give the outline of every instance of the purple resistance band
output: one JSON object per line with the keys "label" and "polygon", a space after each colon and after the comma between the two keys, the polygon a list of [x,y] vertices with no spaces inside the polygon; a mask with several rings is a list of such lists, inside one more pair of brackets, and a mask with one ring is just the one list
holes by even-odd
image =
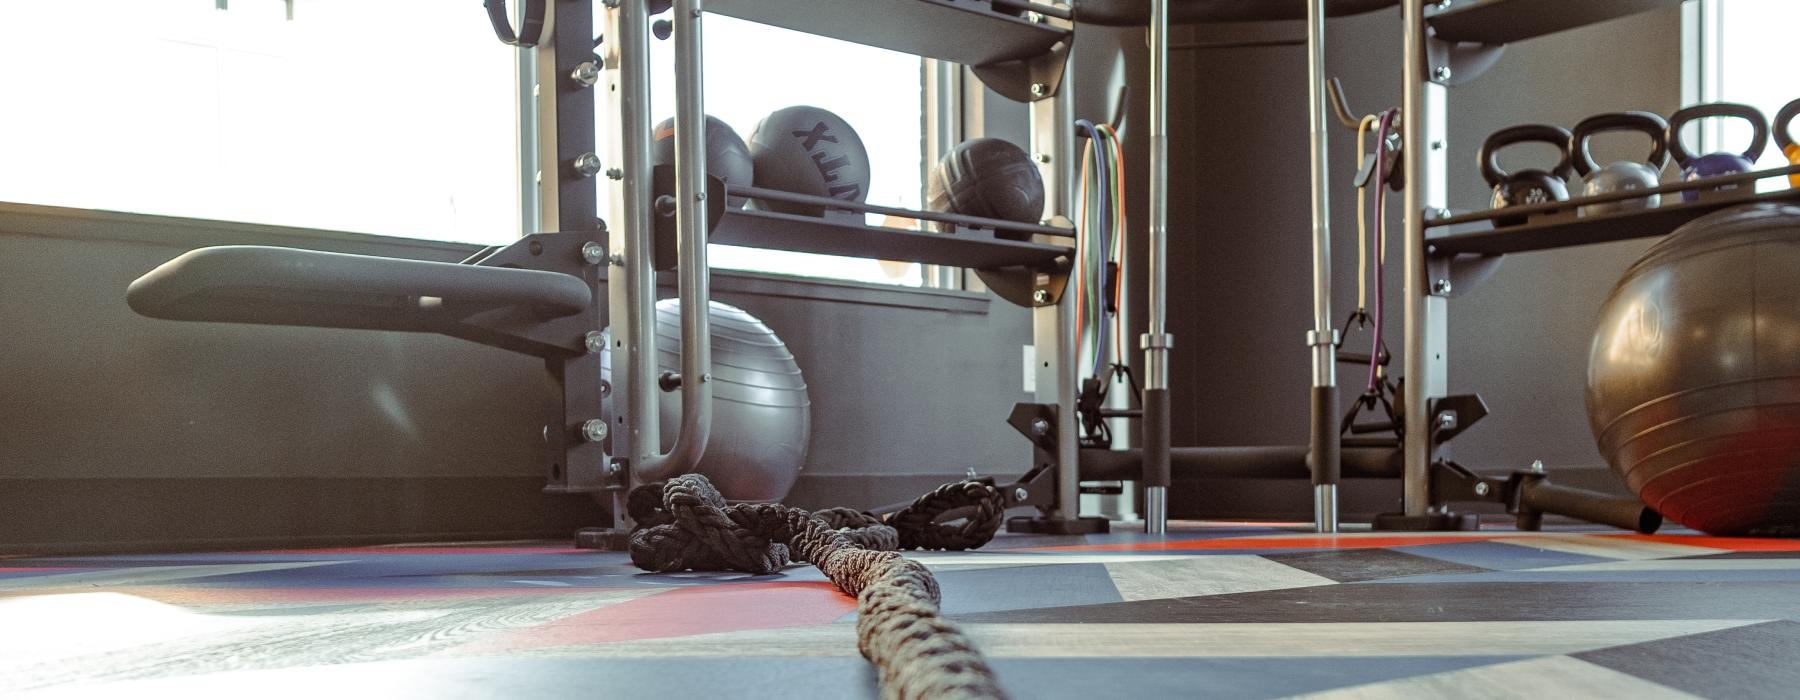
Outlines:
{"label": "purple resistance band", "polygon": [[1374,239],[1372,247],[1374,251],[1375,308],[1367,389],[1372,392],[1378,390],[1378,372],[1384,327],[1385,206],[1386,185],[1383,166],[1387,156],[1387,137],[1398,110],[1391,109],[1381,113],[1378,131],[1375,167],[1376,206],[1374,213],[1374,224],[1371,228]]}

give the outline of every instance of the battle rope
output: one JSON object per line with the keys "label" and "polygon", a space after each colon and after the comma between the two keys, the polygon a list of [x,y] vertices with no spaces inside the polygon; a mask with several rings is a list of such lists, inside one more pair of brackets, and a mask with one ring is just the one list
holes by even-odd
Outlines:
{"label": "battle rope", "polygon": [[[640,486],[627,495],[627,508],[640,527],[632,535],[630,551],[634,565],[649,571],[733,570],[759,574],[774,573],[791,561],[813,562],[843,593],[858,597],[858,650],[878,668],[883,698],[1005,698],[981,654],[953,623],[940,617],[938,583],[925,566],[890,550],[895,546],[966,548],[985,543],[997,528],[1002,499],[993,486],[976,481],[942,486],[883,522],[875,516],[842,508],[813,513],[777,504],[728,504],[703,475],[683,475],[664,483]],[[973,509],[966,521],[975,527],[955,528],[934,523],[938,516]]]}

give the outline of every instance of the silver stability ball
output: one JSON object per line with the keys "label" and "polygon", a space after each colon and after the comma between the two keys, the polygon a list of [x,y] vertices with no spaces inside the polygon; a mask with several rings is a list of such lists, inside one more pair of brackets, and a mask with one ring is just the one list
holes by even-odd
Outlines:
{"label": "silver stability ball", "polygon": [[[705,454],[694,473],[705,475],[728,500],[740,502],[770,502],[785,499],[806,459],[810,435],[810,400],[801,370],[781,339],[761,321],[741,309],[715,301],[710,304],[714,406],[712,429]],[[656,303],[658,363],[660,371],[679,372],[681,352],[679,300],[665,299]],[[672,449],[679,426],[682,403],[680,392],[659,391],[662,450]],[[611,359],[609,351],[602,356],[602,376],[611,377]]]}

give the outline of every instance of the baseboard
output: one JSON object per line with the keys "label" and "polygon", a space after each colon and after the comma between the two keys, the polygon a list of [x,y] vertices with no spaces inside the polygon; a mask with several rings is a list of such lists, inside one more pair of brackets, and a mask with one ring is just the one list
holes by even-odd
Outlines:
{"label": "baseboard", "polygon": [[571,537],[576,528],[610,522],[592,497],[543,494],[541,477],[392,478],[236,478],[0,479],[0,554],[80,554],[106,552],[189,551],[391,543]]}

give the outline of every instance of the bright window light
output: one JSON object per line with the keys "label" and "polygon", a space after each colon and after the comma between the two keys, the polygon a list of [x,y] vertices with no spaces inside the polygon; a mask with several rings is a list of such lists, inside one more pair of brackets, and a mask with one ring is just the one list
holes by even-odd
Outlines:
{"label": "bright window light", "polygon": [[[1771,121],[1785,104],[1800,97],[1800,81],[1794,74],[1793,28],[1800,25],[1800,2],[1783,0],[1705,0],[1701,16],[1714,25],[1702,34],[1700,94],[1705,101],[1726,101],[1754,105]],[[1722,149],[1741,150],[1750,142],[1750,127],[1739,119],[1714,119],[1705,129],[1701,142],[1709,152]],[[1758,170],[1788,166],[1786,157],[1772,140],[1757,164]],[[1785,188],[1785,180],[1771,179],[1758,183],[1762,191]]]}
{"label": "bright window light", "polygon": [[0,200],[29,203],[491,244],[516,239],[519,219],[514,50],[496,41],[478,3],[433,0],[296,0],[291,19],[283,0],[230,0],[226,10],[215,0],[58,0],[54,2],[0,2],[0,96]]}

